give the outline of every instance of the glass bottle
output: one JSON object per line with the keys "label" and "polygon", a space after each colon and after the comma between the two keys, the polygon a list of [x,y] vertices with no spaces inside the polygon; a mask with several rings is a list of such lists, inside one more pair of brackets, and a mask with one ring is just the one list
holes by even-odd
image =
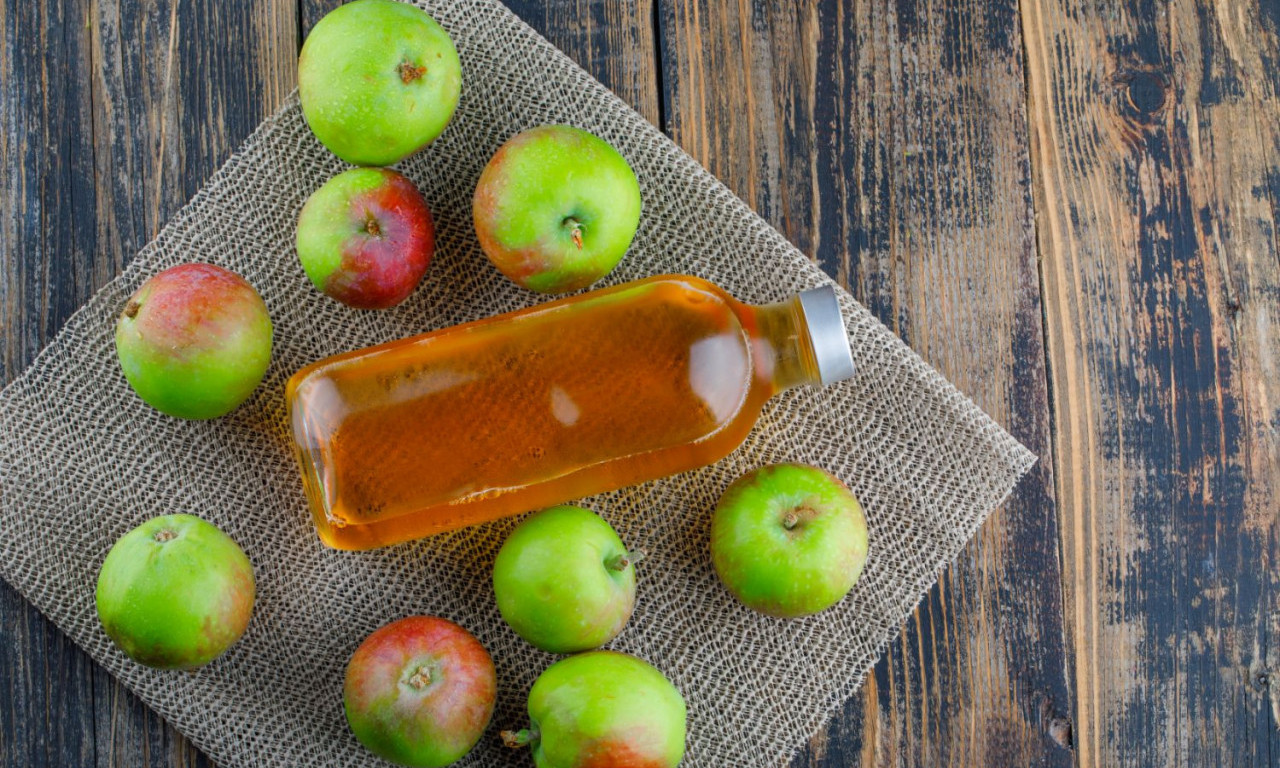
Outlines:
{"label": "glass bottle", "polygon": [[691,276],[663,275],[558,300],[530,308],[325,359],[299,370],[286,385],[288,408],[306,492],[322,541],[338,549],[366,549],[421,537],[580,498],[709,464],[727,455],[745,439],[766,400],[782,390],[805,384],[827,384],[853,376],[853,363],[834,290],[829,286],[807,291],[780,303],[756,306],[740,302],[710,282]]}

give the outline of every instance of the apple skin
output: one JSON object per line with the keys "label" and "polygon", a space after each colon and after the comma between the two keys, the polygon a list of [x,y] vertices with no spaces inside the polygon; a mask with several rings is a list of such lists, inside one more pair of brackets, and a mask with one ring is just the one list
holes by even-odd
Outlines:
{"label": "apple skin", "polygon": [[473,200],[473,216],[478,237],[485,254],[500,271],[520,286],[542,293],[562,293],[583,288],[612,271],[627,251],[639,226],[641,196],[638,181],[627,160],[605,141],[581,129],[557,124],[530,128],[507,141],[490,160],[480,178]]}
{"label": "apple skin", "polygon": [[858,580],[867,559],[868,531],[860,503],[838,479],[819,468],[797,464],[779,464],[762,467],[735,480],[722,496],[712,516],[711,549],[714,568],[729,591],[750,608],[776,617],[798,617],[820,612],[840,601]]}
{"label": "apple skin", "polygon": [[449,35],[432,17],[414,6],[392,0],[356,0],[328,12],[313,28],[302,47],[298,65],[299,96],[303,115],[316,137],[338,157],[354,165],[373,166],[391,165],[421,149],[441,134],[453,116],[459,100],[462,78],[460,61]]}
{"label": "apple skin", "polygon": [[623,630],[635,605],[635,559],[609,524],[599,516],[581,507],[562,505],[534,513],[513,530],[496,556],[493,578],[495,595],[502,617],[521,637],[536,647],[552,653],[572,653],[592,649],[611,641]]}
{"label": "apple skin", "polygon": [[168,269],[147,280],[130,298],[117,322],[115,341],[118,358],[128,383],[146,403],[166,414],[187,419],[212,419],[226,414],[248,398],[261,381],[270,361],[273,328],[265,304],[250,284],[234,272],[209,264],[185,264]]}
{"label": "apple skin", "polygon": [[687,708],[682,695],[660,671],[636,657],[608,651],[594,651],[565,658],[545,670],[530,690],[528,705],[531,724],[528,730],[502,732],[503,741],[510,747],[530,747],[535,768],[674,768],[682,759],[685,747]]}
{"label": "apple skin", "polygon": [[466,630],[446,619],[416,615],[393,622],[371,633],[354,653],[346,669],[343,700],[348,723],[358,740],[374,754],[398,764],[420,768],[436,768],[458,761],[473,748],[489,724],[495,706],[497,687],[495,668],[485,648]]}
{"label": "apple skin", "polygon": [[255,582],[251,564],[242,549],[227,535],[211,523],[190,515],[172,515],[153,518],[125,534],[112,547],[101,566],[95,594],[96,609],[105,632],[124,653],[140,664],[163,669],[193,669],[213,661],[243,635],[251,617],[255,596]]}
{"label": "apple skin", "polygon": [[318,289],[346,305],[363,309],[385,309],[403,302],[416,288],[429,265],[434,249],[434,226],[428,206],[411,180],[393,170],[378,168],[355,168],[336,175],[311,195],[300,213],[296,240],[298,256],[309,279]]}

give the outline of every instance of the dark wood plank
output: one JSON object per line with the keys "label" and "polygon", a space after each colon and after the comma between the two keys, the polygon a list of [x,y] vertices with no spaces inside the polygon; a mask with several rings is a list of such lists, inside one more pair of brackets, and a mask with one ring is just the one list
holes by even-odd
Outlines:
{"label": "dark wood plank", "polygon": [[662,5],[661,32],[667,125],[676,140],[838,279],[911,345],[1044,459],[925,600],[862,690],[795,764],[815,766],[1070,765],[1073,757],[1051,735],[1065,741],[1067,697],[1046,378],[1044,364],[1017,5],[1013,0],[855,0],[785,3],[676,0]]}
{"label": "dark wood plank", "polygon": [[658,57],[654,32],[655,0],[504,0],[507,6],[652,123],[660,126]]}
{"label": "dark wood plank", "polygon": [[1280,555],[1276,538],[1280,493],[1280,269],[1276,241],[1280,214],[1280,7],[1276,3],[1138,2],[1024,0],[1022,8],[1051,383],[1069,645],[1075,657],[1075,729],[1081,768],[1186,765],[1275,766],[1280,759],[1280,685],[1273,681],[1280,657]]}
{"label": "dark wood plank", "polygon": [[[76,203],[91,196],[92,131],[89,118],[91,94],[87,83],[62,62],[75,60],[88,50],[87,3],[4,3],[0,8],[4,53],[0,57],[0,113],[4,115],[0,146],[0,299],[1,380],[9,381],[88,292],[85,284],[94,260],[92,212],[87,220],[78,217]],[[95,753],[92,662],[6,585],[0,584],[0,749],[0,765],[89,765]]]}
{"label": "dark wood plank", "polygon": [[[245,4],[73,0],[65,3],[5,2],[0,8],[5,44],[0,59],[0,114],[4,115],[0,152],[0,197],[6,209],[0,219],[0,331],[4,383],[17,374],[80,304],[121,268],[294,86],[298,31],[296,4],[290,0]],[[183,739],[92,662],[8,587],[0,584],[0,766],[186,766],[210,764]]]}
{"label": "dark wood plank", "polygon": [[298,0],[298,8],[300,29],[299,46],[313,27],[326,13],[343,4],[343,0]]}

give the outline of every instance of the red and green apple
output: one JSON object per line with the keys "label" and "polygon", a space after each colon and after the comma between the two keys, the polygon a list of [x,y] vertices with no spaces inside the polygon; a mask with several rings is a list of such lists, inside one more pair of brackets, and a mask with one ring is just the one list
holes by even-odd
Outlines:
{"label": "red and green apple", "polygon": [[501,146],[483,171],[473,198],[473,217],[480,244],[491,262],[506,276],[523,287],[543,293],[562,293],[583,288],[612,271],[628,249],[639,225],[641,198],[638,180],[624,157],[605,141],[584,130],[567,125],[547,125],[525,130]]}
{"label": "red and green apple", "polygon": [[599,766],[635,766],[645,768],[673,768],[680,763],[685,750],[687,706],[681,694],[659,670],[634,656],[607,651],[594,651],[569,657],[549,666],[535,682],[528,695],[529,728],[501,733],[508,747],[530,747],[535,768],[595,768]]}
{"label": "red and green apple", "polygon": [[207,664],[227,650],[243,634],[249,622],[255,598],[255,582],[251,563],[237,543],[211,523],[190,515],[171,515],[154,518],[124,534],[110,549],[100,569],[95,596],[97,612],[105,632],[124,653],[141,664],[164,669],[191,669]]}
{"label": "red and green apple", "polygon": [[115,340],[118,358],[128,383],[145,402],[166,414],[189,419],[209,419],[225,415],[249,397],[261,381],[270,361],[273,328],[265,304],[250,284],[234,272],[209,264],[185,264],[168,269],[147,280],[128,300],[117,322]]}
{"label": "red and green apple", "polygon": [[346,171],[330,179],[308,199],[299,216],[296,239],[297,252],[306,275],[317,288],[342,303],[361,309],[385,309],[401,303],[415,290],[430,263],[434,248],[434,226],[428,206],[412,181],[398,172],[380,168],[359,168]]}
{"label": "red and green apple", "polygon": [[414,768],[439,768],[461,759],[475,746],[491,719],[496,699],[496,674],[490,655],[476,638],[455,623],[433,616],[415,616],[398,620],[371,633],[355,651],[347,666],[344,687],[344,707],[350,728],[359,741],[373,753],[389,761]]}

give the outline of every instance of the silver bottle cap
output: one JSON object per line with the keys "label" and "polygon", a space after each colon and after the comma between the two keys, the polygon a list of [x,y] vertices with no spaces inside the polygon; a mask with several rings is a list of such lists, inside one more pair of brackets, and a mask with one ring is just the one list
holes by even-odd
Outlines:
{"label": "silver bottle cap", "polygon": [[807,325],[822,386],[851,378],[855,372],[852,354],[834,287],[827,285],[801,292],[799,296],[802,312]]}

